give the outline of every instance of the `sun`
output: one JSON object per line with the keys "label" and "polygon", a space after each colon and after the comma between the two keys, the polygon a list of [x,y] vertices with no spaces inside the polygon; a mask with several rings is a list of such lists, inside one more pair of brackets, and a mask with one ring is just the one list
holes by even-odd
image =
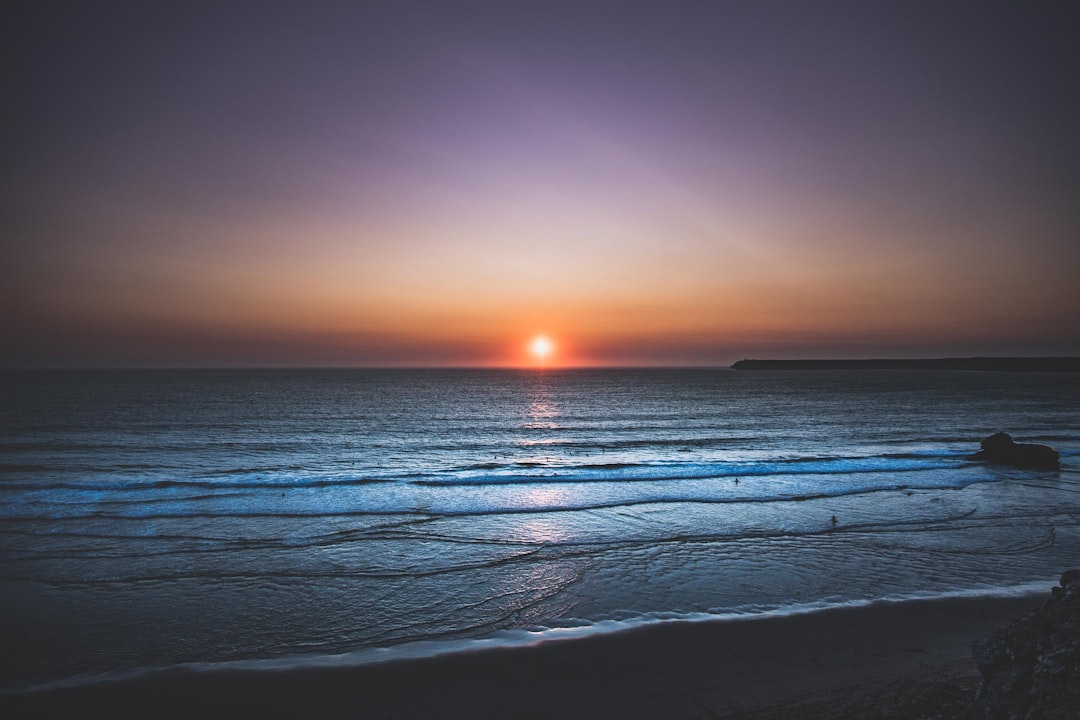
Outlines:
{"label": "sun", "polygon": [[554,349],[554,345],[550,339],[543,335],[538,335],[529,342],[529,349],[531,353],[540,363],[544,362]]}

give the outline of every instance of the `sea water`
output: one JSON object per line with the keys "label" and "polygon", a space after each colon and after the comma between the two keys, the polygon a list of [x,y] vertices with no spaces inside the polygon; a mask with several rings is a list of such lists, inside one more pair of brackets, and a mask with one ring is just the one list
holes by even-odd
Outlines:
{"label": "sea water", "polygon": [[[1006,592],[1050,581],[1080,558],[1080,374],[906,371],[611,370],[18,371],[0,378],[0,688],[174,664],[258,661],[298,663],[386,648],[421,648],[426,652],[507,638],[560,635],[667,619],[779,612],[904,597]],[[968,460],[981,438],[1000,430],[1062,451],[1061,471],[1020,471]]]}

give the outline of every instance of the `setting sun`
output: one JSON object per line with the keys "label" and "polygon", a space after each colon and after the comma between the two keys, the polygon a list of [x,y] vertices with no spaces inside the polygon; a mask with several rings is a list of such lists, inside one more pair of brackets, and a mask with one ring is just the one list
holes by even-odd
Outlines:
{"label": "setting sun", "polygon": [[538,361],[542,362],[552,353],[554,346],[551,340],[545,336],[540,335],[531,340],[529,346],[530,352],[536,357]]}

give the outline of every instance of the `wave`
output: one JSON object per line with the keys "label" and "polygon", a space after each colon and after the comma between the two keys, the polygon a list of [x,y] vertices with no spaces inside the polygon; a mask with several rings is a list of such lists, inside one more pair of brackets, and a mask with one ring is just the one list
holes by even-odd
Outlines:
{"label": "wave", "polygon": [[1038,434],[1026,435],[1021,438],[1014,438],[1021,442],[1026,441],[1052,442],[1056,441],[1061,442],[1077,441],[1080,440],[1080,435],[1072,433],[1067,434]]}
{"label": "wave", "polygon": [[592,511],[648,505],[740,505],[803,502],[877,493],[905,492],[961,489],[970,485],[1001,481],[995,475],[978,474],[960,476],[944,480],[938,477],[908,484],[882,483],[835,484],[808,492],[795,490],[798,486],[779,488],[768,494],[735,494],[727,488],[714,489],[693,486],[682,491],[639,494],[627,491],[610,493],[606,496],[583,492],[564,497],[542,493],[537,498],[523,498],[519,493],[489,497],[482,493],[418,499],[393,493],[386,496],[361,499],[350,497],[321,496],[290,505],[288,498],[277,503],[275,498],[264,499],[257,496],[242,498],[212,496],[204,502],[189,498],[163,498],[147,502],[100,502],[90,505],[75,497],[63,502],[33,500],[21,503],[8,503],[4,521],[71,520],[100,519],[113,520],[255,518],[283,518],[306,519],[343,517],[399,516],[428,517],[476,517]]}
{"label": "wave", "polygon": [[0,474],[7,473],[15,473],[42,472],[60,470],[56,466],[37,464],[26,464],[0,463]]}
{"label": "wave", "polygon": [[[605,540],[590,539],[540,540],[533,539],[481,538],[441,534],[422,527],[436,518],[412,519],[357,528],[343,533],[319,534],[300,539],[275,537],[256,539],[154,535],[154,540],[170,540],[161,550],[141,549],[128,553],[112,551],[102,553],[98,546],[51,555],[33,552],[33,561],[60,560],[136,558],[211,554],[272,549],[276,551],[326,547],[345,543],[381,540],[402,540],[444,544],[512,548],[511,552],[483,560],[472,554],[465,562],[449,561],[422,569],[412,565],[395,568],[367,569],[357,566],[319,571],[285,570],[238,571],[206,566],[198,570],[160,574],[144,573],[122,576],[111,572],[107,579],[74,580],[66,578],[64,583],[126,583],[179,578],[223,580],[253,577],[296,578],[331,577],[360,577],[380,579],[406,578],[441,575],[530,561],[534,559],[551,560],[593,555],[615,549],[657,547],[663,545],[755,541],[875,533],[922,533],[930,526],[939,528],[972,519],[979,509],[973,508],[930,517],[857,523],[840,527],[818,526],[801,529],[779,528],[749,528],[737,531],[676,532]],[[1035,538],[1015,542],[989,550],[950,550],[955,553],[1021,553],[1052,546],[1056,532],[1051,528]],[[145,535],[65,533],[71,537],[146,541]],[[0,579],[16,581],[29,579],[17,574],[0,572]],[[984,516],[973,522],[977,525],[1004,519]],[[198,540],[198,546],[174,542]]]}
{"label": "wave", "polygon": [[[661,448],[680,447],[706,448],[713,447],[724,447],[733,445],[760,442],[760,437],[706,437],[700,438],[688,437],[666,438],[643,438],[600,440],[591,439],[587,440],[556,439],[544,443],[546,447],[562,447],[578,449],[616,450],[655,447]],[[534,441],[517,441],[519,445],[530,445]],[[569,428],[561,428],[565,431]]]}
{"label": "wave", "polygon": [[306,652],[274,657],[258,657],[217,661],[196,661],[154,666],[140,666],[102,672],[80,674],[58,679],[9,685],[0,689],[0,696],[14,696],[24,693],[62,690],[100,684],[195,674],[206,676],[246,673],[277,673],[303,671],[340,670],[410,660],[437,658],[464,653],[503,652],[509,649],[536,648],[569,641],[579,642],[651,628],[658,628],[701,623],[762,623],[784,618],[829,613],[858,613],[875,607],[980,600],[1043,599],[1056,584],[1056,579],[1048,578],[1011,585],[960,588],[929,592],[914,592],[876,597],[857,597],[766,606],[749,605],[705,612],[658,611],[635,614],[629,617],[590,620],[567,618],[562,624],[527,628],[504,628],[476,637],[410,639],[390,645],[376,645],[335,652]]}
{"label": "wave", "polygon": [[[268,477],[249,480],[219,482],[191,479],[143,481],[124,480],[108,481],[54,482],[32,483],[0,483],[0,490],[39,491],[59,490],[113,492],[143,492],[167,489],[190,489],[226,491],[236,489],[292,489],[359,486],[394,482],[393,478],[356,477],[344,478],[318,478]],[[216,473],[212,476],[223,476],[229,473]]]}
{"label": "wave", "polygon": [[[424,475],[411,480],[412,484],[432,486],[512,485],[516,484],[657,481],[697,479],[751,478],[785,475],[832,475],[881,472],[892,473],[963,468],[968,464],[967,456],[953,453],[929,453],[896,453],[883,455],[847,457],[802,457],[761,461],[714,463],[703,462],[583,463],[575,464],[489,463],[467,466],[446,475]],[[517,469],[536,467],[538,472],[512,472]],[[506,470],[511,472],[487,472],[494,470]]]}
{"label": "wave", "polygon": [[[580,462],[533,460],[493,461],[468,464],[443,471],[387,472],[372,467],[360,475],[326,474],[298,465],[232,467],[194,473],[188,476],[156,479],[124,476],[72,480],[10,481],[0,483],[0,491],[39,491],[62,490],[124,493],[169,490],[280,490],[333,487],[344,488],[384,483],[403,483],[437,487],[532,484],[539,483],[612,483],[741,478],[758,478],[788,475],[842,475],[860,473],[900,473],[961,468],[968,465],[967,454],[927,451],[861,456],[813,456],[725,462],[680,461],[624,462]],[[55,469],[43,464],[0,467],[0,475],[34,471],[41,472]],[[178,468],[126,463],[113,469],[155,471],[159,474],[175,472]],[[82,472],[105,473],[107,468],[81,467]]]}

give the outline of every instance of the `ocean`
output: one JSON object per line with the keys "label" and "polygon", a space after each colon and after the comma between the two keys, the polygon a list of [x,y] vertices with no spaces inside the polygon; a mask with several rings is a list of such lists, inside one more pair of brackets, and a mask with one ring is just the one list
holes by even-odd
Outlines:
{"label": "ocean", "polygon": [[[1065,567],[1080,567],[1080,374],[869,370],[759,372],[722,369],[606,369],[602,370],[184,370],[10,371],[0,380],[0,689],[141,672],[152,667],[369,662],[502,643],[523,643],[660,622],[796,612],[889,599],[1021,592],[1050,586]],[[1061,471],[1026,471],[968,461],[983,437],[1000,430],[1061,451]]]}

